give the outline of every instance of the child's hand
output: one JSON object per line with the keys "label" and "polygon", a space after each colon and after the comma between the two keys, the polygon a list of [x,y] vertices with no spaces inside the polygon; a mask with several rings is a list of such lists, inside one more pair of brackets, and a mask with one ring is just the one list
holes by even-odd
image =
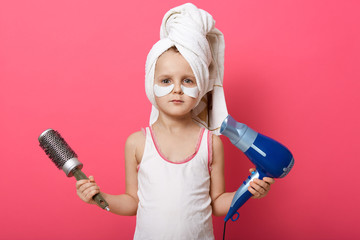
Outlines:
{"label": "child's hand", "polygon": [[[248,189],[253,195],[252,199],[253,198],[259,199],[265,197],[270,189],[270,185],[274,183],[275,181],[273,178],[265,177],[264,176],[263,180],[257,179],[257,178],[253,180],[248,188]],[[248,171],[252,172],[256,170],[257,169],[252,168]]]}
{"label": "child's hand", "polygon": [[85,179],[77,181],[76,184],[77,194],[80,198],[82,200],[87,203],[94,204],[96,203],[92,198],[94,195],[100,192],[100,190],[97,184],[96,184],[93,176],[90,176],[89,179]]}

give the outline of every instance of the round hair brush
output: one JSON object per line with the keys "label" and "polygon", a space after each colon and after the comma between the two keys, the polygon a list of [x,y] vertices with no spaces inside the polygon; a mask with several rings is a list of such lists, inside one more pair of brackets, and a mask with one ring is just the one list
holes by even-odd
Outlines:
{"label": "round hair brush", "polygon": [[[83,164],[77,159],[77,155],[70,147],[57,131],[51,129],[47,129],[40,135],[38,139],[41,147],[56,166],[64,171],[67,177],[71,177],[73,176],[78,180],[85,179],[89,178],[81,171]],[[93,198],[97,205],[103,209],[110,210],[107,203],[100,193],[93,196]]]}

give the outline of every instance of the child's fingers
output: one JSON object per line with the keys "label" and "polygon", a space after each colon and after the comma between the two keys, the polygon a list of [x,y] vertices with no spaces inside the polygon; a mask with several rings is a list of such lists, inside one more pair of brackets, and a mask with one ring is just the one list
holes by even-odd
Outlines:
{"label": "child's fingers", "polygon": [[78,191],[77,192],[78,196],[84,201],[88,203],[94,203],[94,202],[92,198],[95,194],[99,193],[100,191],[99,187],[96,184],[92,183],[87,183],[83,185],[82,185]]}
{"label": "child's fingers", "polygon": [[251,182],[250,181],[250,186],[254,189],[261,194],[263,194],[267,191],[266,190],[263,186],[258,183],[258,181],[255,182],[255,181],[256,180],[258,180],[258,179],[254,179],[255,180],[254,181]]}
{"label": "child's fingers", "polygon": [[83,179],[76,182],[76,188],[78,189],[84,185],[85,184],[89,182],[89,180],[87,179]]}
{"label": "child's fingers", "polygon": [[[271,184],[275,183],[275,180],[273,178],[265,177],[262,179],[269,184],[271,185]],[[251,173],[257,170],[255,169],[257,168],[250,168],[249,171]]]}
{"label": "child's fingers", "polygon": [[99,188],[97,187],[99,186],[93,186],[87,189],[83,192],[84,196],[84,198],[88,201],[92,200],[93,196],[100,192]]}
{"label": "child's fingers", "polygon": [[248,190],[253,196],[253,198],[258,198],[262,195],[260,193],[250,186],[249,185]]}
{"label": "child's fingers", "polygon": [[264,181],[270,185],[276,182],[275,181],[273,178],[265,177],[264,176],[263,181]]}
{"label": "child's fingers", "polygon": [[93,196],[100,192],[100,188],[98,186],[95,182],[95,180],[93,176],[89,176],[89,179],[83,179],[76,182],[76,187],[78,196],[85,202],[94,204],[96,202],[92,199],[93,197]]}
{"label": "child's fingers", "polygon": [[[265,177],[261,180],[256,178],[252,181],[250,183],[250,187],[249,185],[248,189],[251,194],[253,194],[253,198],[260,198],[265,197],[270,189],[270,185],[274,183],[275,181],[273,178]],[[249,171],[251,173],[257,170],[255,169],[257,168],[250,168]]]}
{"label": "child's fingers", "polygon": [[97,186],[97,184],[95,183],[89,182],[89,179],[88,182],[85,183],[81,185],[78,189],[79,192],[84,193],[86,190],[95,186]]}
{"label": "child's fingers", "polygon": [[250,182],[249,191],[253,194],[253,198],[255,198],[259,199],[265,197],[270,189],[270,185],[261,180],[257,179],[254,179],[254,181]]}
{"label": "child's fingers", "polygon": [[89,178],[87,179],[83,179],[79,180],[76,182],[76,186],[77,188],[81,186],[86,183],[91,182],[95,183],[94,177],[93,176],[89,176]]}
{"label": "child's fingers", "polygon": [[270,184],[268,182],[258,179],[254,179],[254,180],[253,182],[258,185],[266,191],[269,191],[270,189]]}
{"label": "child's fingers", "polygon": [[82,194],[86,196],[87,194],[88,196],[89,192],[96,190],[97,190],[100,188],[96,185],[90,185],[90,186],[83,190],[82,193]]}
{"label": "child's fingers", "polygon": [[90,183],[91,182],[95,182],[95,180],[93,176],[89,176]]}

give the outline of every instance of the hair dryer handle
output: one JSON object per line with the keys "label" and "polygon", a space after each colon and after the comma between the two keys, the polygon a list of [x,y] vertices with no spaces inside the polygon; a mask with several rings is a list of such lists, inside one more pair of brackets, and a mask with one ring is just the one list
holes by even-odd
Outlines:
{"label": "hair dryer handle", "polygon": [[[226,223],[230,218],[232,221],[236,221],[238,219],[239,215],[236,211],[253,195],[247,190],[250,185],[250,182],[257,178],[261,180],[265,177],[267,176],[259,170],[255,170],[255,171],[251,173],[251,174],[243,183],[238,189],[235,194],[232,201],[230,208],[224,220]],[[236,214],[237,214],[236,218],[232,217]]]}

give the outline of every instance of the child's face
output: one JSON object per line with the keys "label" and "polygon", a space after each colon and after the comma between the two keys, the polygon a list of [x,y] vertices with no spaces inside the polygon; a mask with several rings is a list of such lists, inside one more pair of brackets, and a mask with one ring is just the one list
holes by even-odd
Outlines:
{"label": "child's face", "polygon": [[159,110],[175,116],[180,116],[188,114],[195,107],[197,100],[197,91],[198,91],[196,79],[190,66],[183,56],[178,52],[172,49],[170,49],[162,54],[158,59],[155,68],[154,85],[157,91],[155,91],[155,99]]}

